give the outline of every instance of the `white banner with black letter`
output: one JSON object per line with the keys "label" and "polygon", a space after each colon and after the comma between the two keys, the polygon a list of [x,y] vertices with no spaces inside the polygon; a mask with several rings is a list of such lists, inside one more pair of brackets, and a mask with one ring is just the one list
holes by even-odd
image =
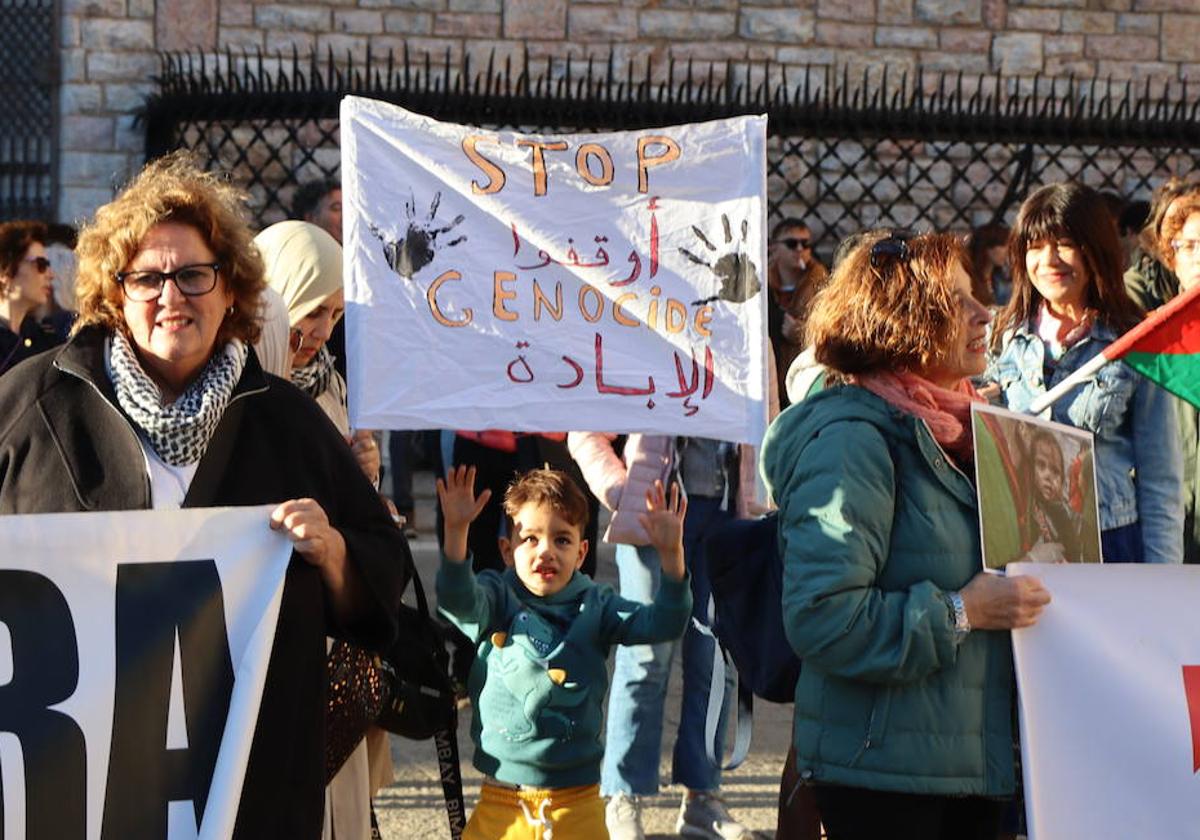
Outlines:
{"label": "white banner with black letter", "polygon": [[9,840],[96,840],[225,838],[231,835],[271,651],[291,543],[268,526],[269,507],[0,517],[0,835]]}
{"label": "white banner with black letter", "polygon": [[1030,840],[1166,838],[1200,838],[1200,609],[1200,568],[1192,566],[1009,563],[1007,573],[1033,575],[1041,579],[1053,598],[1035,626],[1012,632],[1019,687],[1024,788]]}
{"label": "white banner with black letter", "polygon": [[647,432],[691,435],[758,444],[765,430],[767,393],[766,281],[766,116],[750,116],[645,130],[595,134],[529,135],[445,123],[375,100],[347,96],[340,111],[345,222],[347,356],[352,423],[360,428]]}

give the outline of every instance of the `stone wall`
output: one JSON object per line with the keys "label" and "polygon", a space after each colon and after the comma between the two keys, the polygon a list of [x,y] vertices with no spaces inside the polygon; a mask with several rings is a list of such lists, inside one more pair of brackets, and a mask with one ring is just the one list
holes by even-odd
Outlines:
{"label": "stone wall", "polygon": [[747,64],[770,61],[798,76],[808,68],[858,74],[887,66],[892,77],[918,69],[1016,77],[1108,77],[1157,84],[1188,79],[1200,84],[1200,0],[607,0],[293,0],[287,3],[246,0],[62,0],[61,120],[59,218],[68,221],[85,218],[142,162],[144,134],[133,113],[153,89],[159,50],[244,50],[355,53],[408,50],[454,61],[469,53],[478,68],[492,56],[519,69],[526,55],[539,67],[566,59],[613,55],[618,62],[654,60],[662,67],[668,57]]}

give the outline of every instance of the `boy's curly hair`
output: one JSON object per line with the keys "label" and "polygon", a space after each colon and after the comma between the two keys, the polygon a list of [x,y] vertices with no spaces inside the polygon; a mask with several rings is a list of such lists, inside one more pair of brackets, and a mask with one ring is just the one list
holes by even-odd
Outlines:
{"label": "boy's curly hair", "polygon": [[97,210],[94,221],[81,231],[76,249],[78,261],[76,288],[79,315],[73,330],[92,324],[127,332],[123,311],[123,292],[114,275],[128,267],[141,248],[142,241],[151,228],[161,223],[179,223],[195,228],[213,253],[227,288],[234,297],[234,312],[225,317],[217,337],[218,345],[234,337],[253,344],[261,330],[260,298],[265,285],[263,263],[253,242],[246,215],[244,194],[212,173],[201,170],[189,153],[179,151],[150,162],[115,199]]}
{"label": "boy's curly hair", "polygon": [[515,478],[506,490],[503,505],[506,515],[513,521],[522,507],[530,503],[549,506],[572,525],[577,527],[581,534],[586,529],[589,518],[589,507],[587,499],[576,483],[564,472],[552,469],[533,469]]}

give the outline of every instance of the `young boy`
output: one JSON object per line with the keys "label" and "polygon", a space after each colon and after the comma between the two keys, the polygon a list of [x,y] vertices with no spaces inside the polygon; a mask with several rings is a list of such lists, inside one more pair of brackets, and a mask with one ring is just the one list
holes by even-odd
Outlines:
{"label": "young boy", "polygon": [[458,466],[436,484],[444,518],[444,554],[436,585],[439,610],[479,646],[468,684],[475,713],[472,724],[475,767],[485,774],[480,800],[467,825],[463,840],[539,840],[607,837],[603,799],[599,798],[602,706],[607,687],[606,659],[611,645],[663,642],[680,637],[691,612],[691,595],[683,558],[682,527],[687,502],[673,485],[668,503],[661,481],[646,497],[647,511],[640,519],[662,559],[663,583],[654,602],[647,606],[619,598],[608,585],[598,585],[578,571],[588,551],[582,536],[588,513],[588,500],[568,476],[555,470],[532,470],[517,478],[506,491],[503,508],[512,522],[511,540],[501,549],[509,566],[505,572],[485,571],[476,576],[467,555],[467,528],[490,498],[489,490],[474,496],[474,468]]}

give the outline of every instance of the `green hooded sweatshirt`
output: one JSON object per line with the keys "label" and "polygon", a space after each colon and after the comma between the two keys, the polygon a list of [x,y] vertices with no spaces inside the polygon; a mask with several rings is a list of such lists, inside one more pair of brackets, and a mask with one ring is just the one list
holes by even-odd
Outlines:
{"label": "green hooded sweatshirt", "polygon": [[612,645],[659,643],[681,637],[693,608],[689,575],[677,583],[664,576],[654,602],[648,605],[620,598],[609,585],[599,585],[578,571],[561,591],[543,598],[528,591],[513,571],[473,573],[470,558],[460,565],[443,559],[436,581],[439,611],[478,645],[478,655],[470,673],[468,687],[475,711],[471,733],[475,744],[474,767],[502,782],[540,788],[562,788],[598,783],[603,750],[600,734],[608,679],[606,661]]}

